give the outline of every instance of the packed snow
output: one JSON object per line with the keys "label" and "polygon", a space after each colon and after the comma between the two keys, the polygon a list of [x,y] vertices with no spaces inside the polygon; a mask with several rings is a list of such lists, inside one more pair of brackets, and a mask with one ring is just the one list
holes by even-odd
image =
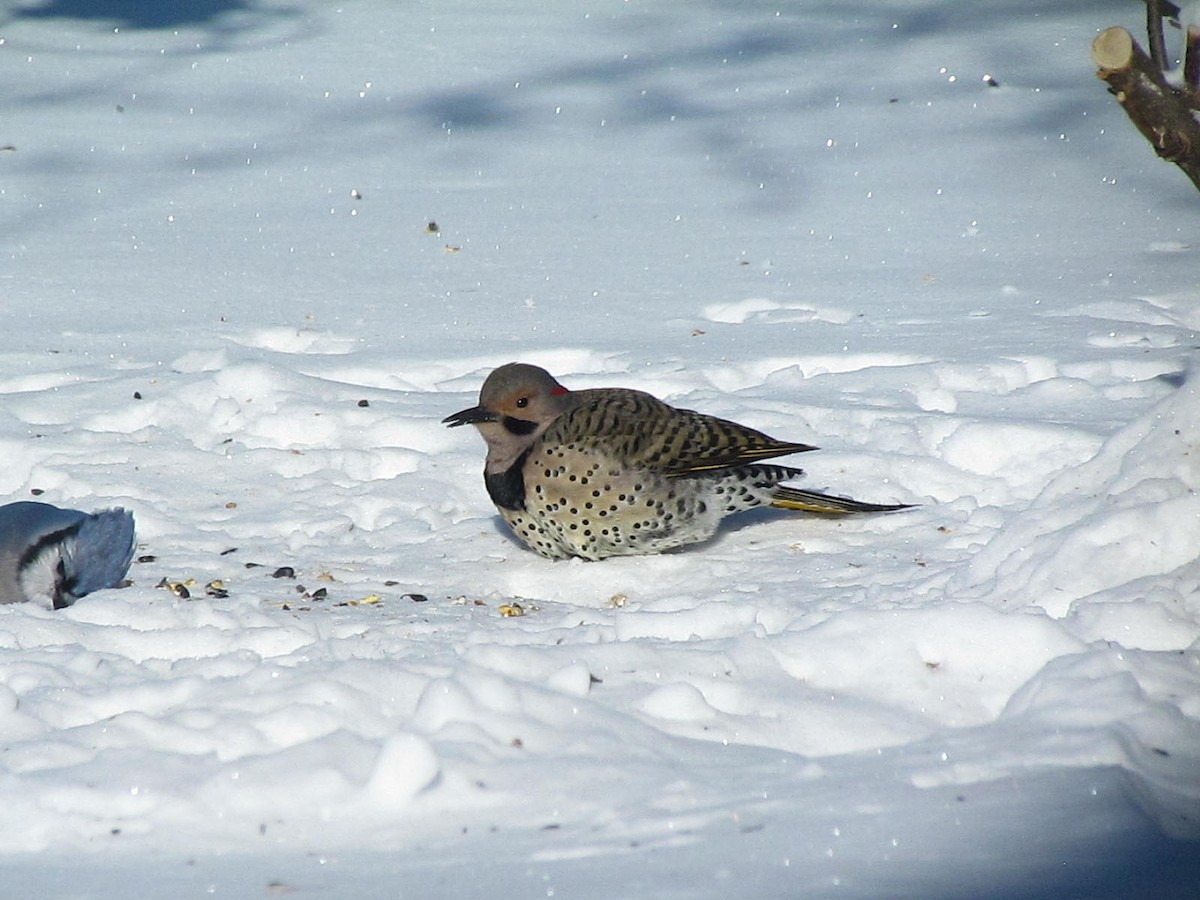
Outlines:
{"label": "packed snow", "polygon": [[[127,587],[94,592],[61,611],[23,602],[0,607],[0,894],[38,898],[223,897],[1156,898],[1200,897],[1200,297],[1197,195],[1185,176],[1156,157],[1091,71],[1089,42],[1108,25],[1142,28],[1142,4],[737,2],[414,2],[18,0],[0,17],[0,323],[0,499],[134,512],[139,540]],[[440,420],[471,404],[491,368],[516,359],[545,367],[569,387],[625,386],[823,449],[802,456],[808,487],[917,509],[836,520],[775,511],[738,516],[709,543],[662,556],[548,562],[513,541],[483,489],[483,441]]]}

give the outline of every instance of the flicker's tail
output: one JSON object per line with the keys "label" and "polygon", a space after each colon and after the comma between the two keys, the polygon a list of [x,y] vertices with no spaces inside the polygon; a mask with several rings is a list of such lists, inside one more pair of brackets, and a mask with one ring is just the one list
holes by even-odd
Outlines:
{"label": "flicker's tail", "polygon": [[771,506],[777,508],[806,511],[815,513],[835,515],[858,513],[885,512],[911,508],[912,504],[873,504],[846,498],[840,498],[821,493],[780,486],[775,489],[772,496]]}

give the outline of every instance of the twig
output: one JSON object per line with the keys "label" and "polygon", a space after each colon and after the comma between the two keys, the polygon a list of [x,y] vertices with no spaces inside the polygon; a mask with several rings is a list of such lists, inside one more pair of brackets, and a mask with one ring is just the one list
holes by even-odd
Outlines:
{"label": "twig", "polygon": [[1165,71],[1168,67],[1166,58],[1165,41],[1163,29],[1163,11],[1159,0],[1146,0],[1147,10],[1147,29],[1150,51],[1150,57],[1158,69]]}

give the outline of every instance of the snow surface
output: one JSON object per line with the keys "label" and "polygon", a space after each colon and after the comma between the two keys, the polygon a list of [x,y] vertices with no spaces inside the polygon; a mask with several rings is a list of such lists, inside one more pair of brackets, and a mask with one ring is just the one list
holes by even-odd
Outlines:
{"label": "snow surface", "polygon": [[[727,2],[414,2],[18,0],[0,20],[0,324],[0,498],[134,510],[140,539],[130,588],[99,592],[58,613],[29,604],[0,606],[0,895],[28,897],[838,897],[1200,897],[1200,471],[1198,197],[1182,174],[1156,158],[1091,72],[1089,41],[1113,23],[1140,30],[1141,3]],[[489,368],[514,359],[544,365],[570,386],[625,385],[825,449],[804,457],[809,486],[921,507],[902,514],[837,521],[770,513],[738,519],[708,545],[660,557],[548,563],[505,534],[483,490],[481,440],[439,420],[472,402]]]}

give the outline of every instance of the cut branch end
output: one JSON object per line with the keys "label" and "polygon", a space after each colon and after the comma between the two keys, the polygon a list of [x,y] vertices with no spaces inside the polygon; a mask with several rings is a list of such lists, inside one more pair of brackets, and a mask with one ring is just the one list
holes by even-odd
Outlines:
{"label": "cut branch end", "polygon": [[1094,41],[1092,47],[1093,60],[1102,69],[1110,72],[1127,70],[1133,64],[1135,43],[1131,34],[1124,28],[1117,26],[1106,29]]}

